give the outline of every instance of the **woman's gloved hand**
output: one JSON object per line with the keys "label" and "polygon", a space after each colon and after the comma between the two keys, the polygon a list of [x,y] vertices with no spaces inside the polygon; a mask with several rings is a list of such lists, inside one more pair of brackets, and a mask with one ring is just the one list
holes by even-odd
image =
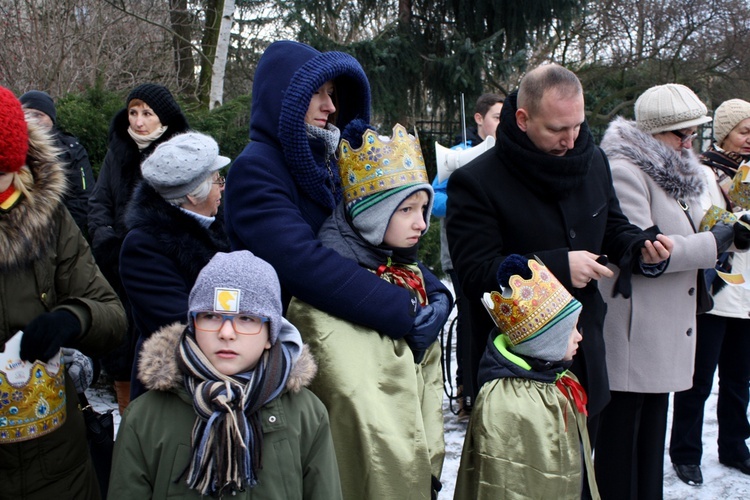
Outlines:
{"label": "woman's gloved hand", "polygon": [[37,360],[46,362],[56,354],[62,346],[67,345],[81,333],[81,326],[77,316],[66,310],[62,309],[39,315],[29,323],[23,331],[20,354],[22,359],[31,362]]}
{"label": "woman's gloved hand", "polygon": [[93,360],[79,351],[72,348],[62,347],[62,361],[69,375],[73,381],[76,388],[76,392],[83,393],[90,386],[93,381],[94,375],[94,371]]}
{"label": "woman's gloved hand", "polygon": [[444,293],[436,293],[428,296],[429,304],[419,309],[411,330],[404,338],[414,354],[415,362],[420,363],[426,350],[434,343],[448,318],[451,308],[451,301]]}

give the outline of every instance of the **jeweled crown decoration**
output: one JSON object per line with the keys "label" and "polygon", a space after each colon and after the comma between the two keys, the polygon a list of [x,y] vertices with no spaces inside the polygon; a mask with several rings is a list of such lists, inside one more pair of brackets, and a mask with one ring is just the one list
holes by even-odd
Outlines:
{"label": "jeweled crown decoration", "polygon": [[348,203],[375,193],[410,184],[429,182],[424,160],[418,138],[408,133],[402,125],[396,124],[393,128],[392,138],[385,139],[377,135],[375,131],[368,129],[363,135],[362,147],[353,149],[347,140],[342,140],[339,149],[339,168],[344,190],[345,203]]}
{"label": "jeweled crown decoration", "polygon": [[547,268],[540,261],[533,259],[529,259],[528,264],[533,276],[527,280],[518,275],[512,275],[509,280],[509,285],[503,293],[495,291],[490,293],[492,307],[484,303],[494,322],[501,332],[507,334],[513,345],[517,345],[537,332],[551,321],[574,298]]}
{"label": "jeweled crown decoration", "polygon": [[45,364],[38,361],[31,363],[20,359],[19,352],[21,334],[16,334],[6,343],[5,352],[0,353],[0,444],[29,440],[49,433],[59,428],[66,420],[65,372],[58,353]]}

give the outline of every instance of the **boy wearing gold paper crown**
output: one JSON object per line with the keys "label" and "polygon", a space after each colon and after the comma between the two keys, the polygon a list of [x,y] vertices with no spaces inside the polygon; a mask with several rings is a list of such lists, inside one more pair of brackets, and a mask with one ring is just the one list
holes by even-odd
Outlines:
{"label": "boy wearing gold paper crown", "polygon": [[427,229],[433,198],[418,140],[399,125],[394,126],[392,138],[380,137],[362,121],[356,120],[344,132],[339,152],[339,166],[344,188],[344,200],[322,226],[318,236],[325,246],[332,248],[396,286],[408,289],[417,308],[413,329],[401,338],[395,338],[327,314],[296,299],[291,302],[287,316],[299,329],[318,361],[319,371],[311,387],[328,408],[344,497],[348,499],[429,498],[437,494],[444,455],[440,347],[436,339],[450,312],[453,300],[444,286],[432,288],[424,278],[425,269],[417,263],[417,243]]}
{"label": "boy wearing gold paper crown", "polygon": [[507,498],[535,498],[580,499],[582,490],[582,462],[588,470],[589,489],[593,498],[599,498],[594,478],[591,451],[586,424],[586,394],[575,376],[568,371],[582,336],[577,326],[581,305],[540,261],[512,254],[499,266],[497,277],[501,292],[485,293],[482,300],[497,327],[491,334],[479,367],[480,390],[472,414],[463,449],[454,498],[464,500]]}

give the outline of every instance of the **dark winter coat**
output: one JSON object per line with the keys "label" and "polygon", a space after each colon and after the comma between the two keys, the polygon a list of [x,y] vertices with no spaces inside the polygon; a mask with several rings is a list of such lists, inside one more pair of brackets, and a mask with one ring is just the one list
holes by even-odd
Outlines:
{"label": "dark winter coat", "polygon": [[[144,346],[142,369],[138,375],[150,390],[128,406],[118,432],[108,499],[116,500],[181,498],[206,498],[187,486],[186,473],[191,455],[191,436],[196,417],[192,399],[184,388],[175,353],[185,325],[175,324],[156,332]],[[341,489],[327,412],[322,403],[306,387],[315,375],[316,363],[305,347],[291,370],[285,392],[260,409],[263,437],[262,468],[259,472],[257,486],[231,497],[236,499],[335,500],[341,498]]]}
{"label": "dark winter coat", "polygon": [[[121,279],[130,303],[136,335],[143,339],[162,327],[178,321],[184,322],[187,318],[189,294],[200,271],[217,252],[230,250],[224,231],[223,220],[219,215],[209,229],[204,228],[196,219],[175,206],[169,204],[149,185],[142,181],[136,189],[126,211],[125,222],[129,231],[123,243],[120,261]],[[140,387],[137,392],[131,384],[131,394],[136,395],[143,392],[142,386],[135,379],[130,382]]]}
{"label": "dark winter coat", "polygon": [[95,180],[91,164],[86,150],[76,137],[59,131],[56,134],[58,146],[61,150],[60,157],[68,182],[68,188],[64,199],[64,203],[70,212],[78,226],[84,234],[88,234],[88,201],[95,184]]}
{"label": "dark winter coat", "polygon": [[[233,249],[247,249],[273,265],[281,282],[286,307],[292,295],[325,312],[386,334],[404,335],[412,326],[414,310],[407,290],[391,285],[333,250],[323,246],[317,237],[317,232],[336,204],[329,176],[334,173],[323,170],[318,184],[304,183],[300,173],[315,170],[313,150],[304,125],[304,117],[313,93],[329,79],[335,82],[338,114],[336,125],[341,129],[355,117],[369,120],[370,91],[366,77],[359,63],[350,56],[337,52],[321,53],[311,47],[294,42],[275,42],[266,50],[255,73],[250,131],[251,142],[234,162],[229,172],[226,187],[226,227]],[[321,201],[322,195],[313,188],[320,188],[330,195],[327,201]],[[329,166],[338,174],[335,163]]]}
{"label": "dark winter coat", "polygon": [[124,216],[127,204],[137,183],[142,177],[140,167],[143,160],[155,149],[157,145],[166,141],[175,135],[188,131],[188,124],[182,113],[169,125],[165,133],[141,152],[128,133],[129,122],[127,109],[123,109],[116,114],[110,126],[109,135],[109,146],[95,186],[89,200],[89,234],[92,244],[92,250],[101,269],[116,289],[119,285],[119,274],[118,269],[120,248],[127,232],[124,220]]}
{"label": "dark winter coat", "polygon": [[[125,313],[116,295],[96,266],[86,241],[62,202],[65,179],[48,138],[40,138],[40,132],[29,124],[30,146],[28,165],[35,179],[30,198],[23,197],[9,211],[0,213],[0,343],[4,343],[36,317],[46,312],[64,309],[74,314],[81,324],[82,333],[68,346],[78,349],[90,356],[99,356],[118,345],[125,327]],[[56,498],[99,499],[99,489],[88,450],[83,419],[77,406],[78,401],[72,380],[66,376],[66,421],[60,428],[35,439],[0,445],[0,480],[3,498],[43,499]],[[0,417],[4,413],[0,405]]]}
{"label": "dark winter coat", "polygon": [[643,234],[639,228],[630,224],[621,211],[612,183],[612,177],[605,154],[596,146],[586,124],[582,126],[574,147],[564,158],[547,155],[536,149],[526,135],[519,131],[515,119],[515,94],[511,94],[503,106],[496,146],[452,174],[448,189],[447,230],[452,260],[468,302],[472,329],[471,361],[471,382],[476,383],[479,361],[494,323],[480,301],[482,294],[496,288],[496,271],[505,257],[514,253],[538,257],[583,306],[579,321],[584,337],[571,369],[589,393],[589,415],[596,415],[610,400],[602,332],[606,308],[595,279],[582,289],[572,286],[567,252],[579,250],[608,255],[610,262],[617,263],[631,249],[631,244]]}

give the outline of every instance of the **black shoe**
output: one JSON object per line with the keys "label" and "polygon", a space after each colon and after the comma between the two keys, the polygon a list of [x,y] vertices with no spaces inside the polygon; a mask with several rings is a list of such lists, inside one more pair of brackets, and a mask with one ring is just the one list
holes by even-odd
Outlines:
{"label": "black shoe", "polygon": [[685,483],[692,486],[697,486],[703,484],[703,479],[700,467],[700,465],[684,464],[673,464],[674,469],[679,479]]}
{"label": "black shoe", "polygon": [[737,469],[743,473],[743,474],[750,475],[750,458],[740,461],[726,461],[720,460],[720,464],[721,463],[726,466]]}

